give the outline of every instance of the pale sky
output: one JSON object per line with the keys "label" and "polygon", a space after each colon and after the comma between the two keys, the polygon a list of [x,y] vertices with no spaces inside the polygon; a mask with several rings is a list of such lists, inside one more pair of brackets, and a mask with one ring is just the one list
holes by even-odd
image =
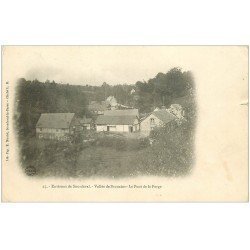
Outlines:
{"label": "pale sky", "polygon": [[[41,81],[50,80],[57,82],[73,84],[83,84],[100,85],[104,82],[112,85],[125,83],[129,84],[133,84],[137,81],[147,80],[154,77],[157,73],[161,72],[165,73],[173,67],[181,67],[185,70],[192,70],[191,64],[188,63],[190,59],[186,53],[185,47],[157,46],[35,46],[17,47],[12,51],[19,58],[20,62],[18,68],[20,72],[20,77],[24,77],[28,80],[32,80],[36,78]],[[190,56],[191,51],[189,50]]]}

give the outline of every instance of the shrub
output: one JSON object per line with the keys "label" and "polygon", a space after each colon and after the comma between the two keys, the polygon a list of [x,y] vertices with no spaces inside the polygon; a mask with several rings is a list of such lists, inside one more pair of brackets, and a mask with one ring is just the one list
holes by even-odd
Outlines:
{"label": "shrub", "polygon": [[150,142],[148,138],[143,138],[139,139],[139,149],[143,149],[149,146],[150,146]]}
{"label": "shrub", "polygon": [[106,135],[106,136],[99,137],[95,142],[94,141],[95,146],[109,147],[118,150],[139,150],[145,148],[150,145],[149,142],[148,138],[143,138],[137,139],[121,137]]}
{"label": "shrub", "polygon": [[127,146],[126,140],[124,139],[119,139],[117,138],[113,141],[115,142],[114,145],[116,149],[116,150],[120,151],[121,150],[125,150]]}

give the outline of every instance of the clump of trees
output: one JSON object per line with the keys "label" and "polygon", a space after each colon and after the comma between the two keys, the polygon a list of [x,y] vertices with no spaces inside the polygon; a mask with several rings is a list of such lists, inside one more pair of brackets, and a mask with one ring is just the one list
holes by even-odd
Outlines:
{"label": "clump of trees", "polygon": [[[177,68],[173,68],[166,73],[159,73],[153,78],[146,81],[138,81],[134,84],[129,85],[127,84],[119,84],[112,86],[105,82],[100,86],[95,86],[87,85],[83,86],[84,88],[84,92],[88,94],[88,98],[91,100],[102,102],[109,96],[114,96],[120,104],[131,106],[137,108],[142,112],[151,112],[154,107],[167,106],[172,103],[177,99],[184,96],[188,96],[188,98],[192,98],[194,94],[195,90],[194,81],[191,71],[184,71],[180,68],[176,67]],[[134,93],[130,93],[133,88],[135,91]]]}
{"label": "clump of trees", "polygon": [[[88,114],[87,106],[90,100],[103,101],[109,96],[114,96],[120,104],[131,106],[137,108],[142,112],[150,112],[156,107],[167,106],[179,98],[185,96],[190,99],[194,98],[193,95],[195,90],[193,77],[190,71],[183,71],[179,68],[174,68],[165,73],[159,73],[153,78],[143,82],[139,81],[134,85],[120,84],[112,86],[104,82],[101,86],[79,85],[59,84],[52,81],[40,82],[37,80],[29,81],[22,78],[18,81],[15,101],[16,103],[16,113],[15,117],[17,122],[19,135],[23,136],[34,135],[34,131],[35,125],[38,120],[41,113],[66,112],[72,112],[81,117]],[[131,93],[131,89],[135,89],[135,93]]]}
{"label": "clump of trees", "polygon": [[136,100],[134,105],[139,108],[141,112],[150,112],[155,107],[167,106],[174,102],[177,99],[184,96],[187,96],[192,99],[195,91],[194,80],[191,71],[183,71],[179,68],[174,68],[165,73],[159,73],[153,78],[143,82],[139,81],[135,83],[138,98]]}
{"label": "clump of trees", "polygon": [[16,108],[15,113],[15,118],[17,127],[18,135],[22,137],[33,136],[35,132],[35,127],[41,113],[48,113],[71,112],[76,114],[81,117],[87,112],[87,105],[88,101],[86,96],[83,92],[83,86],[75,86],[67,84],[66,85],[48,81],[44,83],[37,80],[32,81],[28,81],[22,78],[18,81],[17,85],[15,103]]}
{"label": "clump of trees", "polygon": [[185,175],[189,174],[195,161],[194,146],[195,135],[194,130],[194,124],[190,122],[185,122],[178,126],[177,126],[170,132],[167,127],[160,128],[153,130],[150,135],[150,139],[154,141],[150,148],[147,148],[142,154],[138,154],[138,160],[141,166],[141,172],[145,171],[149,174],[167,176],[178,176]]}

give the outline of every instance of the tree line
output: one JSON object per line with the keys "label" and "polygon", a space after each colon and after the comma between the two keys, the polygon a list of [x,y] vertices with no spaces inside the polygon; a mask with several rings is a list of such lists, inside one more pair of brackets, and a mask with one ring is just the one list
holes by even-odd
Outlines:
{"label": "tree line", "polygon": [[167,106],[179,98],[185,96],[189,99],[194,98],[194,90],[195,90],[193,77],[190,71],[183,71],[179,68],[174,68],[165,73],[159,73],[153,78],[146,81],[139,81],[134,84],[126,84],[110,85],[104,82],[101,86],[81,85],[60,84],[52,81],[41,82],[37,80],[30,81],[23,78],[18,80],[15,102],[16,111],[15,115],[17,130],[20,136],[24,136],[33,135],[35,131],[35,126],[39,118],[41,113],[70,112],[76,113],[77,116],[82,117],[88,113],[88,103],[91,101],[103,101],[109,96],[114,96],[120,104],[127,105],[139,109],[140,112],[150,112],[156,107]]}
{"label": "tree line", "polygon": [[18,130],[20,136],[24,136],[31,135],[35,132],[35,126],[39,118],[41,113],[50,113],[71,112],[76,114],[81,117],[86,113],[88,101],[86,97],[82,92],[82,86],[75,86],[67,84],[66,85],[48,81],[44,82],[39,82],[38,80],[30,81],[26,80],[22,78],[18,80],[16,92],[15,105],[16,108],[15,113],[15,118],[17,122]]}

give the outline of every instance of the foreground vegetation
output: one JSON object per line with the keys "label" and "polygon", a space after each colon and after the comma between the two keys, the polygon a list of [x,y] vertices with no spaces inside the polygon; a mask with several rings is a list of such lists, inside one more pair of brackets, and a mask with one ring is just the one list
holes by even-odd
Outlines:
{"label": "foreground vegetation", "polygon": [[97,136],[94,140],[88,140],[76,143],[60,142],[41,140],[31,138],[24,143],[22,155],[23,155],[22,162],[24,168],[31,166],[35,167],[37,176],[78,177],[105,176],[114,178],[130,176],[145,175],[175,176],[184,175],[189,173],[194,160],[193,148],[194,136],[194,131],[191,124],[186,122],[170,131],[165,128],[160,128],[151,132],[150,138],[129,139],[125,137],[109,134]]}

